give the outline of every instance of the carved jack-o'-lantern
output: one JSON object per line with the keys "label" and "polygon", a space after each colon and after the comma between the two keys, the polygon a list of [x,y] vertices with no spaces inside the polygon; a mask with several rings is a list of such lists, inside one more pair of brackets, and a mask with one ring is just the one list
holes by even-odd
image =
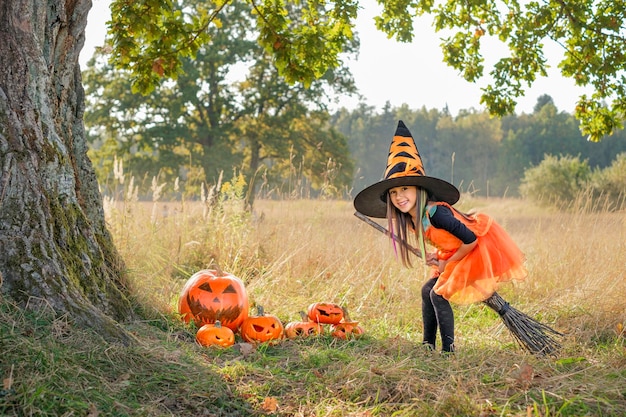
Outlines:
{"label": "carved jack-o'-lantern", "polygon": [[320,302],[309,305],[307,312],[308,312],[308,317],[313,321],[317,323],[332,324],[336,324],[340,322],[343,318],[343,311],[342,307],[336,304],[332,303],[327,303]]}
{"label": "carved jack-o'-lantern", "polygon": [[284,328],[281,321],[276,316],[265,314],[262,306],[257,306],[258,314],[257,316],[250,316],[245,319],[241,325],[240,332],[243,339],[248,342],[261,342],[276,341],[282,339],[284,334]]}
{"label": "carved jack-o'-lantern", "polygon": [[311,336],[317,336],[323,334],[323,325],[309,320],[308,316],[305,312],[301,311],[300,314],[303,320],[299,321],[295,321],[288,323],[285,327],[285,336],[288,338],[296,338],[300,337],[303,338]]}
{"label": "carved jack-o'-lantern", "polygon": [[248,315],[249,304],[248,297],[243,281],[234,275],[220,271],[207,269],[199,271],[191,276],[181,291],[179,299],[178,309],[183,319],[187,322],[194,320],[196,326],[200,327],[205,324],[213,324],[218,320],[225,326],[236,332],[243,321]]}
{"label": "carved jack-o'-lantern", "polygon": [[364,332],[363,328],[359,326],[359,323],[351,320],[347,308],[342,307],[343,315],[343,321],[339,323],[335,324],[331,326],[331,335],[336,338],[342,339],[355,338],[362,336]]}
{"label": "carved jack-o'-lantern", "polygon": [[210,346],[229,347],[234,345],[235,339],[234,332],[229,328],[221,325],[220,321],[218,320],[213,324],[205,324],[196,332],[196,339],[198,343],[204,346]]}
{"label": "carved jack-o'-lantern", "polygon": [[342,322],[331,326],[331,335],[336,338],[343,339],[353,338],[357,338],[363,335],[364,331],[362,327],[358,325],[358,322]]}

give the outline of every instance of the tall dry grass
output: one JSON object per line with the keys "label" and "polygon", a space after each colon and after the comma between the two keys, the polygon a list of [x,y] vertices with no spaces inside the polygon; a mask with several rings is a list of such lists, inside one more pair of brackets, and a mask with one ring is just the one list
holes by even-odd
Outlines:
{"label": "tall dry grass", "polygon": [[[179,292],[188,277],[196,271],[216,264],[244,280],[252,301],[286,321],[299,318],[298,311],[317,301],[332,301],[346,306],[354,319],[361,321],[368,332],[380,338],[402,337],[414,341],[421,340],[420,287],[430,272],[416,259],[413,269],[402,268],[389,241],[377,231],[354,217],[351,201],[307,200],[256,200],[254,213],[247,213],[237,195],[236,184],[227,183],[227,196],[220,201],[109,201],[106,207],[107,218],[117,246],[125,260],[139,301],[157,312],[175,312]],[[587,213],[582,202],[581,209],[564,213],[533,206],[518,199],[480,199],[464,196],[458,205],[462,210],[477,209],[492,214],[508,231],[526,254],[529,275],[525,282],[503,285],[499,292],[518,309],[547,323],[569,335],[564,344],[572,348],[610,339],[622,331],[626,316],[626,271],[626,216],[622,213],[599,212]],[[484,319],[483,305],[455,306],[459,326],[457,348],[475,344],[512,342],[495,318]]]}

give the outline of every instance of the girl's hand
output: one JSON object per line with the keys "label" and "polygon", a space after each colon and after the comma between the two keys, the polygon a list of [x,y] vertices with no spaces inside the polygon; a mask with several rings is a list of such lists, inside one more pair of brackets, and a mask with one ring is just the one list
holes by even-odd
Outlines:
{"label": "girl's hand", "polygon": [[454,253],[454,254],[447,259],[440,259],[438,263],[439,267],[439,272],[442,273],[449,262],[455,262],[459,261],[475,248],[477,244],[477,239],[473,242],[468,244],[464,244],[459,247]]}
{"label": "girl's hand", "polygon": [[440,265],[440,261],[439,260],[436,252],[428,252],[430,253],[426,253],[426,264],[430,266],[435,266]]}

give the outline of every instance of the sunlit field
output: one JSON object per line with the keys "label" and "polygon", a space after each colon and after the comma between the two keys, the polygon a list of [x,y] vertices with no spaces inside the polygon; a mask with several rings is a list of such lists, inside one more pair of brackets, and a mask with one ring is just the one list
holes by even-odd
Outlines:
{"label": "sunlit field", "polygon": [[[622,213],[586,213],[583,208],[564,213],[538,207],[517,199],[475,199],[465,195],[457,206],[465,211],[475,209],[492,214],[509,232],[527,256],[529,275],[525,282],[503,285],[498,292],[519,310],[565,334],[558,357],[534,357],[519,347],[494,312],[481,303],[455,307],[457,331],[457,353],[451,359],[427,352],[421,347],[420,287],[430,272],[416,258],[413,269],[402,268],[388,239],[355,216],[351,201],[304,200],[256,201],[252,215],[245,212],[237,198],[209,206],[199,202],[108,202],[105,210],[114,238],[127,266],[135,295],[149,314],[163,314],[175,320],[180,288],[195,271],[216,266],[243,279],[253,305],[260,305],[286,323],[299,318],[298,313],[313,302],[328,301],[343,305],[367,332],[364,338],[341,343],[331,340],[299,342],[286,341],[273,347],[261,346],[253,356],[241,356],[235,348],[224,351],[198,347],[198,354],[231,384],[255,412],[289,415],[532,415],[622,415],[626,410],[626,352],[623,326],[626,319],[626,216]],[[192,324],[186,329],[191,336],[195,330]]]}
{"label": "sunlit field", "polygon": [[[238,184],[225,183],[217,200],[207,191],[189,201],[167,201],[155,192],[154,202],[139,201],[131,193],[122,198],[104,198],[107,223],[127,269],[128,291],[137,310],[137,319],[122,324],[134,341],[126,345],[104,341],[95,329],[77,328],[68,318],[44,309],[36,311],[22,309],[0,298],[0,337],[3,386],[0,390],[0,415],[13,416],[280,416],[479,416],[626,416],[626,302],[626,214],[589,211],[590,202],[581,197],[565,214],[514,199],[476,199],[464,194],[457,207],[464,211],[475,209],[489,213],[509,231],[526,255],[529,275],[525,282],[503,285],[498,291],[516,309],[562,333],[559,352],[551,356],[532,355],[517,344],[496,312],[482,303],[456,307],[456,354],[445,356],[422,347],[420,287],[429,273],[416,258],[412,269],[402,267],[389,240],[381,233],[355,216],[351,201],[311,200],[256,200],[252,214],[244,209]],[[177,306],[181,289],[190,276],[201,269],[218,267],[244,280],[254,316],[259,305],[285,323],[300,318],[299,313],[314,302],[333,302],[344,306],[366,333],[358,339],[340,340],[327,335],[255,345],[243,343],[238,333],[235,345],[229,348],[208,348],[195,342],[196,326],[182,321]]]}

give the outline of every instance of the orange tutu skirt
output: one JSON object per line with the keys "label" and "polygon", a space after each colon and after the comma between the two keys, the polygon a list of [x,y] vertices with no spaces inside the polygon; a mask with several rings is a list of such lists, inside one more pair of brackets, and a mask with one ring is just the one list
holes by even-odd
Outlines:
{"label": "orange tutu skirt", "polygon": [[506,231],[490,217],[484,214],[479,214],[474,216],[475,223],[469,224],[463,221],[477,236],[477,244],[474,249],[459,261],[448,263],[435,284],[434,291],[451,302],[459,304],[468,304],[482,301],[490,297],[497,289],[499,283],[525,279],[527,272],[523,265],[524,255]]}

